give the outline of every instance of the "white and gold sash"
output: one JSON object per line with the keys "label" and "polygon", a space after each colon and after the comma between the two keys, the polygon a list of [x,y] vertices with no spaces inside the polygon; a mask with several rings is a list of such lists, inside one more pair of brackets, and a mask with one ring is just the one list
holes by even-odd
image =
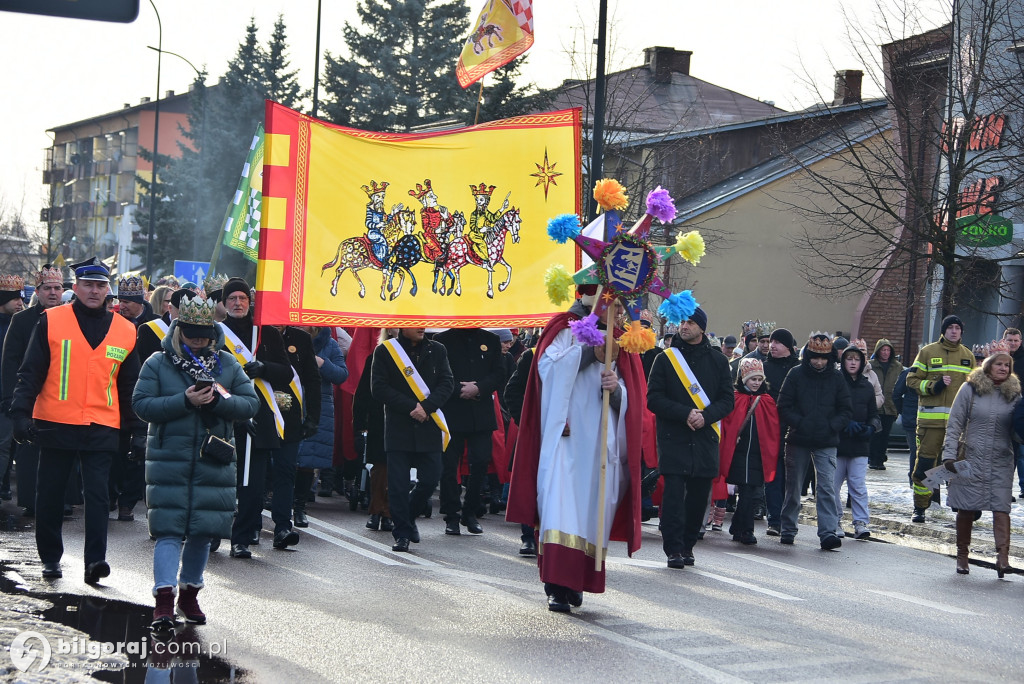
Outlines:
{"label": "white and gold sash", "polygon": [[159,340],[162,341],[166,336],[169,331],[169,324],[165,322],[162,318],[157,318],[143,324],[144,327],[149,327]]}
{"label": "white and gold sash", "polygon": [[[684,387],[699,410],[704,410],[711,402],[708,396],[698,381],[696,376],[680,351],[676,348],[670,348],[666,350],[667,357]],[[715,422],[712,426],[720,440],[721,432],[720,422]]]}
{"label": "white and gold sash", "polygon": [[[400,344],[397,339],[392,338],[383,343],[403,375],[415,395],[421,402],[429,396],[430,392],[429,388],[405,351]],[[446,449],[450,440],[450,432],[442,411],[438,409],[429,415],[442,432],[443,438],[443,449]]]}
{"label": "white and gold sash", "polygon": [[[273,412],[275,424],[279,437],[284,438],[284,420],[276,401],[273,389],[268,381],[263,378],[254,378],[253,382],[256,389],[262,396]],[[227,326],[222,324],[221,328],[225,335],[225,345],[228,351],[243,365],[255,360],[253,354],[243,342]]]}
{"label": "white and gold sash", "polygon": [[293,373],[293,378],[289,385],[289,387],[299,403],[301,414],[304,421],[305,417],[305,412],[304,395],[301,380],[294,366],[290,366]]}

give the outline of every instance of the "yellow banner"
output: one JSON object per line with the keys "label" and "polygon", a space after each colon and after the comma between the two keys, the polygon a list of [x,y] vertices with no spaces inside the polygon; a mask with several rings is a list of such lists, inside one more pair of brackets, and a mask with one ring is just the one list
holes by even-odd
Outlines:
{"label": "yellow banner", "polygon": [[534,41],[532,7],[532,0],[487,0],[475,23],[459,58],[456,69],[457,80],[464,89],[489,73],[513,60],[531,47]]}
{"label": "yellow banner", "polygon": [[545,233],[548,219],[561,213],[578,213],[580,206],[580,109],[523,116],[461,129],[412,134],[375,133],[337,127],[268,101],[262,220],[258,261],[256,318],[260,324],[461,327],[505,327],[541,325],[560,309],[548,302],[543,275],[552,263],[570,264],[576,260],[573,242],[558,246]]}

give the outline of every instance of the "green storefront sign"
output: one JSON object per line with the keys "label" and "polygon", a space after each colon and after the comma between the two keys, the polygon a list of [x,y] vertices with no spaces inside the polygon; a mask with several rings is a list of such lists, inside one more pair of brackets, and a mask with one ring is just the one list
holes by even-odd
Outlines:
{"label": "green storefront sign", "polygon": [[972,247],[996,247],[1009,244],[1013,238],[1013,224],[1012,220],[993,214],[986,215],[972,215],[962,217],[956,220],[957,230],[957,242],[962,245]]}

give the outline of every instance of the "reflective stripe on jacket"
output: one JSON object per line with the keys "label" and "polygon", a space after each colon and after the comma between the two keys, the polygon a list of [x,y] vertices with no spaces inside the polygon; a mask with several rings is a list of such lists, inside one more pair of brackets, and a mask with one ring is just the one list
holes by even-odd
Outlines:
{"label": "reflective stripe on jacket", "polygon": [[[918,393],[919,399],[917,417],[918,425],[922,427],[945,427],[953,401],[958,391],[975,365],[974,354],[965,346],[947,341],[943,336],[938,341],[924,346],[918,354],[907,377],[907,385]],[[936,394],[934,390],[944,375],[950,376],[951,383]]]}

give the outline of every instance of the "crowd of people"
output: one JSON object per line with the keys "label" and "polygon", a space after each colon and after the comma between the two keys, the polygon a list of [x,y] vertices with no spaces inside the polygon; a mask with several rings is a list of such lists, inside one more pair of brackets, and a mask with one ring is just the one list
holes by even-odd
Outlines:
{"label": "crowd of people", "polygon": [[[445,535],[483,534],[482,515],[500,513],[521,526],[521,556],[536,556],[550,611],[566,612],[605,587],[605,555],[610,540],[625,541],[630,554],[640,547],[640,522],[656,516],[669,569],[695,565],[694,550],[708,529],[723,530],[727,510],[733,510],[728,533],[745,547],[758,544],[754,520],[767,519],[766,535],[792,546],[807,482],[813,480],[819,548],[837,550],[845,537],[870,538],[866,472],[886,468],[886,444],[898,415],[907,433],[913,522],[921,522],[947,485],[946,504],[956,511],[957,573],[968,574],[971,533],[983,510],[992,512],[999,577],[1007,571],[1014,467],[1024,496],[1024,404],[1020,403],[1021,332],[1009,327],[1002,339],[972,350],[963,345],[963,321],[953,314],[941,321],[941,335],[904,368],[892,343],[880,338],[869,357],[866,342],[815,331],[801,346],[785,327],[756,321],[743,324],[742,337],[710,335],[708,313],[699,307],[678,326],[664,325],[661,344],[642,355],[623,351],[611,338],[621,336],[625,313],[618,302],[601,311],[602,342],[580,338],[578,326],[594,308],[595,288],[581,285],[577,301],[540,330],[395,328],[370,330],[254,324],[255,293],[242,278],[210,277],[203,283],[148,283],[136,276],[120,277],[115,292],[103,263],[92,259],[72,266],[71,297],[61,269],[46,264],[35,276],[35,290],[26,309],[21,276],[0,275],[0,389],[0,473],[13,469],[18,504],[34,522],[43,578],[62,577],[62,522],[77,505],[85,504],[84,580],[93,585],[112,573],[106,555],[108,520],[131,521],[142,500],[154,546],[154,630],[169,630],[178,614],[191,624],[206,622],[198,600],[209,555],[228,539],[230,557],[245,561],[260,543],[265,508],[270,510],[273,549],[296,547],[313,497],[341,494],[368,507],[367,529],[392,533],[394,553],[406,553],[421,540],[417,519],[430,516],[437,487]],[[646,311],[639,324],[652,329],[658,318]],[[847,505],[853,514],[851,531],[840,523]]]}

